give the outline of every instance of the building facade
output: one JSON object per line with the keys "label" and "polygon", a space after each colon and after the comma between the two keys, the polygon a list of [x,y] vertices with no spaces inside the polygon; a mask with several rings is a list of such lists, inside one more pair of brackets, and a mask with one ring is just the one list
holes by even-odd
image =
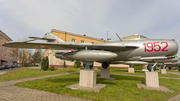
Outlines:
{"label": "building facade", "polygon": [[95,38],[84,35],[86,34],[82,35],[76,34],[68,32],[58,30],[54,29],[52,29],[51,32],[53,34],[66,42],[70,42],[81,43],[99,43],[108,42],[106,40]]}
{"label": "building facade", "polygon": [[9,65],[7,66],[15,65],[13,66],[17,65],[17,64],[18,49],[17,48],[13,48],[3,47],[2,44],[6,43],[4,42],[12,41],[12,39],[10,38],[4,33],[0,30],[0,56],[1,54],[0,60],[1,60],[0,62],[0,66],[4,66]]}
{"label": "building facade", "polygon": [[[66,42],[84,43],[100,43],[109,42],[106,40],[101,39],[90,37],[85,35],[81,35],[68,32],[58,30],[54,29],[52,29],[51,32],[53,34]],[[62,67],[64,62],[64,60],[61,60],[55,57],[55,53],[51,50],[47,50],[46,49],[45,54],[44,56],[48,56],[49,58],[49,66]],[[66,66],[71,67],[74,65],[74,62],[72,62],[66,61]],[[129,67],[126,65],[111,65],[111,67]],[[94,62],[94,67],[101,67],[101,63]]]}

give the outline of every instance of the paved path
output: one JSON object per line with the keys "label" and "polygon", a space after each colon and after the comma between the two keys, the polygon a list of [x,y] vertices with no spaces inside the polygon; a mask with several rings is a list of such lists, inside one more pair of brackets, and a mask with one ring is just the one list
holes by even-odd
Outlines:
{"label": "paved path", "polygon": [[29,67],[29,69],[41,69],[41,67]]}
{"label": "paved path", "polygon": [[177,95],[169,99],[166,100],[168,101],[180,101],[180,94]]}
{"label": "paved path", "polygon": [[62,95],[48,92],[44,91],[37,90],[26,88],[25,88],[14,86],[13,85],[17,83],[22,82],[33,80],[47,78],[57,76],[72,74],[77,73],[79,72],[70,72],[72,73],[67,73],[51,75],[38,77],[28,78],[16,80],[7,81],[3,82],[0,82],[0,101],[87,101],[87,99],[83,99],[75,97]]}
{"label": "paved path", "polygon": [[168,73],[178,75],[180,75],[180,73],[178,72],[166,72]]}
{"label": "paved path", "polygon": [[17,67],[15,68],[13,68],[0,70],[0,75],[1,75],[13,70],[18,69]]}

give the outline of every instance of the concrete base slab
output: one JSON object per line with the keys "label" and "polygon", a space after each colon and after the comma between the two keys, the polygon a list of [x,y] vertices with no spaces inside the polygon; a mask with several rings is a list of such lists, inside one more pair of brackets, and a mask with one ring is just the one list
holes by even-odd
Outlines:
{"label": "concrete base slab", "polygon": [[166,69],[160,69],[161,74],[166,74]]}
{"label": "concrete base slab", "polygon": [[88,87],[92,87],[96,86],[96,71],[94,70],[80,70],[79,84],[79,86]]}
{"label": "concrete base slab", "polygon": [[137,83],[137,87],[139,88],[143,88],[149,90],[154,90],[166,92],[174,92],[174,91],[164,86],[160,85],[159,88],[155,87],[147,87],[145,84]]}
{"label": "concrete base slab", "polygon": [[106,84],[98,84],[93,87],[87,87],[79,86],[79,83],[75,84],[68,86],[65,87],[76,90],[84,90],[89,91],[98,92],[99,93],[102,89],[106,87]]}
{"label": "concrete base slab", "polygon": [[158,72],[145,72],[145,85],[148,87],[155,87],[159,88],[159,83]]}
{"label": "concrete base slab", "polygon": [[142,71],[147,72],[149,70],[147,69],[142,69]]}
{"label": "concrete base slab", "polygon": [[128,68],[128,73],[134,73],[134,68]]}

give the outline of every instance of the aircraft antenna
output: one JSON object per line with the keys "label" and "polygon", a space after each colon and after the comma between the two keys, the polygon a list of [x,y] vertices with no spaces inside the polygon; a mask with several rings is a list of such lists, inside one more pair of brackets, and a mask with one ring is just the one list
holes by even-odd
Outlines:
{"label": "aircraft antenna", "polygon": [[122,41],[122,40],[117,33],[116,34],[120,41]]}
{"label": "aircraft antenna", "polygon": [[107,40],[108,38],[108,32],[109,32],[111,31],[107,31]]}

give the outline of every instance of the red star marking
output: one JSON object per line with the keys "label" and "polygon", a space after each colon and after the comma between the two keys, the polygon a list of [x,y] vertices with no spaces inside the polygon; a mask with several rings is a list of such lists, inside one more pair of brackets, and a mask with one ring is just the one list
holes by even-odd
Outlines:
{"label": "red star marking", "polygon": [[69,49],[68,52],[73,52],[75,50]]}
{"label": "red star marking", "polygon": [[54,41],[54,43],[59,43],[59,41]]}

